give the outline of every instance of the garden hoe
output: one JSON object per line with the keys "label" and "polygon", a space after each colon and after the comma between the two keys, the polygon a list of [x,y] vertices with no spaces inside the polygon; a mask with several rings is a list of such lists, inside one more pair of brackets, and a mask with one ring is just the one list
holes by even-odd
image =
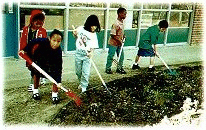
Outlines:
{"label": "garden hoe", "polygon": [[60,88],[65,91],[66,95],[72,98],[75,102],[77,106],[80,106],[82,102],[80,98],[72,91],[70,89],[68,90],[63,87],[60,85],[49,75],[42,69],[36,64],[32,61],[28,55],[22,52],[20,52],[19,55],[28,62],[29,65],[31,65],[36,69],[48,79],[53,83],[55,84]]}
{"label": "garden hoe", "polygon": [[167,68],[169,71],[169,75],[174,75],[175,76],[176,75],[176,71],[172,71],[166,63],[159,54],[160,53],[155,52],[156,56],[160,59]]}

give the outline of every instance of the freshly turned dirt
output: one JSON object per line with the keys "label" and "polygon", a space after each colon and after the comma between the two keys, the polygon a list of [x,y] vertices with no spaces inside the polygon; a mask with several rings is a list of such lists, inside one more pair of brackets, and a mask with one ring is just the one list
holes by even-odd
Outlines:
{"label": "freshly turned dirt", "polygon": [[64,126],[77,125],[129,125],[138,126],[151,125],[159,122],[166,115],[170,117],[181,112],[180,108],[181,108],[186,97],[190,97],[192,100],[197,100],[200,102],[198,106],[200,109],[203,98],[203,68],[200,64],[199,66],[180,66],[176,71],[177,75],[169,75],[167,71],[156,71],[152,72],[142,71],[136,75],[112,81],[106,84],[112,94],[111,96],[103,86],[92,86],[89,90],[84,93],[80,95],[83,102],[82,107],[77,107],[74,102],[71,101],[63,107],[60,111],[51,121],[50,125],[62,125]]}

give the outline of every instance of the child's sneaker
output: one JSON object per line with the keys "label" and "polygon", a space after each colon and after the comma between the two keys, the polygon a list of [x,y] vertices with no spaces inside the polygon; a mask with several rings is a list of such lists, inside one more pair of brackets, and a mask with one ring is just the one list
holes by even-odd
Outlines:
{"label": "child's sneaker", "polygon": [[33,97],[32,95],[33,99],[38,100],[40,100],[40,96],[39,91],[38,89],[33,89]]}
{"label": "child's sneaker", "polygon": [[82,93],[86,91],[87,88],[85,88],[80,85],[79,84],[78,89],[79,89],[83,92]]}
{"label": "child's sneaker", "polygon": [[122,74],[126,74],[126,73],[122,67],[121,69],[117,69],[116,72]]}
{"label": "child's sneaker", "polygon": [[52,103],[54,104],[58,104],[60,100],[58,94],[58,92],[52,92]]}
{"label": "child's sneaker", "polygon": [[29,85],[27,90],[29,91],[27,92],[33,92],[34,86],[34,84],[31,84]]}
{"label": "child's sneaker", "polygon": [[87,88],[83,87],[82,88],[82,93],[86,91]]}
{"label": "child's sneaker", "polygon": [[107,69],[105,72],[108,74],[113,74],[112,70],[111,69]]}
{"label": "child's sneaker", "polygon": [[79,84],[78,89],[82,89],[81,84],[80,86]]}
{"label": "child's sneaker", "polygon": [[152,68],[148,68],[148,71],[151,72],[155,71],[155,68],[153,66]]}
{"label": "child's sneaker", "polygon": [[137,64],[133,64],[132,68],[133,70],[138,69],[140,69],[139,65]]}

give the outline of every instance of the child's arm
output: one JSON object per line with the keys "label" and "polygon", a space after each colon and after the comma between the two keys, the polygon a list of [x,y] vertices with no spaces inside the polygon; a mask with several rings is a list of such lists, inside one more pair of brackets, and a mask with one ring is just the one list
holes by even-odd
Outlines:
{"label": "child's arm", "polygon": [[77,33],[78,35],[77,30],[74,26],[73,24],[72,26],[73,30],[73,34],[76,39],[77,37]]}
{"label": "child's arm", "polygon": [[87,54],[88,57],[91,58],[93,57],[94,52],[94,48],[90,48],[90,49]]}
{"label": "child's arm", "polygon": [[45,30],[42,26],[42,38],[47,38],[47,34],[46,29]]}
{"label": "child's arm", "polygon": [[77,37],[77,30],[75,30],[77,29],[73,30],[73,34],[76,39]]}
{"label": "child's arm", "polygon": [[36,47],[34,51],[34,47],[38,45],[34,45],[39,43],[38,42],[41,40],[37,39],[35,39],[31,41],[29,45],[28,43],[27,45],[23,50],[28,53],[32,53],[32,49],[34,52],[37,48]]}
{"label": "child's arm", "polygon": [[154,45],[154,50],[155,54],[157,52],[157,48],[155,43]]}
{"label": "child's arm", "polygon": [[28,36],[27,31],[28,31],[26,27],[24,27],[23,30],[22,34],[21,32],[20,45],[20,50],[19,48],[20,51],[24,49],[26,47],[27,43],[27,34]]}
{"label": "child's arm", "polygon": [[115,40],[119,46],[120,45],[122,44],[122,38],[120,36],[111,34],[110,35],[114,40],[115,38]]}

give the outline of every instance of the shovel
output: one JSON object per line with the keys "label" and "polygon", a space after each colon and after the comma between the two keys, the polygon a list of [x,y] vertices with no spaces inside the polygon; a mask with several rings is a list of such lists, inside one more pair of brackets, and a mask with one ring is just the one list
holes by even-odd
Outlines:
{"label": "shovel", "polygon": [[19,56],[20,56],[27,61],[29,65],[31,65],[42,74],[53,83],[55,84],[60,88],[65,91],[66,95],[72,98],[73,98],[73,99],[78,107],[79,106],[80,106],[82,102],[80,98],[73,92],[69,89],[69,90],[66,89],[60,85],[49,75],[42,69],[30,59],[30,58],[27,54],[23,52],[19,52]]}

